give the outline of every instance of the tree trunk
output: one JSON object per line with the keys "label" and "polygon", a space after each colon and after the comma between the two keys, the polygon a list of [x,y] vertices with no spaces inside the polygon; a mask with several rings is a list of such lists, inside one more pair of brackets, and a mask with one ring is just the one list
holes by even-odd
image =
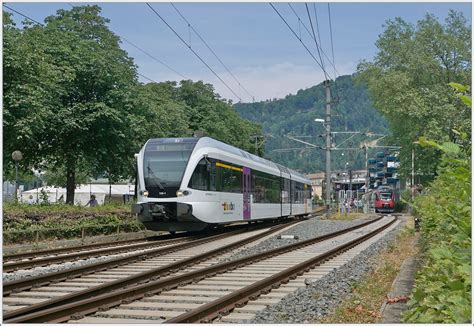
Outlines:
{"label": "tree trunk", "polygon": [[74,205],[75,185],[75,163],[73,162],[68,162],[66,170],[67,175],[66,186],[66,204]]}

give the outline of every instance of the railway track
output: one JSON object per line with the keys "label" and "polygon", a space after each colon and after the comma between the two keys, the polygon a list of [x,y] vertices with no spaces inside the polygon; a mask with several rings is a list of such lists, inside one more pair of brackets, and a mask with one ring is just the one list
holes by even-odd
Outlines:
{"label": "railway track", "polygon": [[270,296],[280,292],[278,287],[332,258],[374,236],[396,221],[392,218],[381,218],[321,237],[307,240],[263,253],[225,263],[219,263],[215,261],[204,261],[200,264],[184,270],[168,270],[169,275],[159,278],[142,275],[141,281],[147,283],[136,285],[130,285],[126,288],[118,287],[113,290],[97,291],[87,297],[61,298],[50,300],[25,308],[20,309],[4,315],[5,322],[62,322],[75,319],[82,323],[155,322],[194,322],[211,320],[251,301],[268,292]]}
{"label": "railway track", "polygon": [[[135,250],[143,250],[175,244],[208,235],[205,231],[195,233],[179,233],[175,235],[165,235],[150,237],[142,239],[137,239],[98,243],[77,246],[58,248],[7,255],[3,255],[3,272],[5,273],[29,269],[40,266],[44,266],[90,258],[99,257],[106,255],[112,255]],[[231,231],[242,228],[243,224],[230,226],[227,226],[224,232]],[[319,208],[312,213],[318,214],[324,211],[324,208]]]}
{"label": "railway track", "polygon": [[[162,248],[158,248],[147,252],[120,257],[106,262],[97,263],[17,281],[4,283],[3,287],[4,317],[13,316],[19,311],[40,305],[53,300],[77,300],[97,294],[118,289],[135,284],[151,277],[162,277],[172,270],[188,267],[198,263],[202,260],[237,248],[251,242],[256,241],[290,226],[299,221],[292,221],[270,228],[271,223],[261,223],[252,227],[253,231],[247,232],[241,227],[233,231]],[[220,248],[213,250],[214,246]]]}
{"label": "railway track", "polygon": [[189,235],[171,239],[164,239],[156,238],[142,239],[141,241],[133,240],[127,240],[109,243],[80,246],[47,250],[4,256],[3,272],[10,272],[29,269],[40,266],[47,266],[53,264],[68,262],[77,260],[129,252],[167,246],[188,241],[198,237]]}
{"label": "railway track", "polygon": [[153,241],[166,240],[173,239],[177,237],[187,236],[189,234],[181,233],[180,234],[172,235],[169,234],[156,236],[136,239],[121,240],[106,242],[100,242],[82,245],[74,246],[63,247],[48,249],[32,251],[21,252],[21,253],[3,255],[3,262],[11,262],[20,261],[26,259],[31,259],[43,257],[60,254],[65,254],[79,251],[96,249],[119,246],[145,242],[146,241]]}

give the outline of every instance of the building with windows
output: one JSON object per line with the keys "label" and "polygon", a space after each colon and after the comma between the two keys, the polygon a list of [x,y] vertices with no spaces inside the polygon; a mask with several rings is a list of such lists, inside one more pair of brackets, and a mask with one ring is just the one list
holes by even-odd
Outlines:
{"label": "building with windows", "polygon": [[323,172],[316,172],[318,173],[313,173],[305,175],[311,180],[312,189],[313,193],[313,197],[318,196],[320,200],[321,198],[322,200],[323,192],[323,184],[325,177],[325,173]]}

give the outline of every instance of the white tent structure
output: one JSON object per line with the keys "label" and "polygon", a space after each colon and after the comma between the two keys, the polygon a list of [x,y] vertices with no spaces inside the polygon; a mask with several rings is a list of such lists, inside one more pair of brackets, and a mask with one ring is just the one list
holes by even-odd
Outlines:
{"label": "white tent structure", "polygon": [[[111,195],[110,201],[118,202],[122,202],[125,194],[128,198],[134,195],[134,184],[126,185],[91,184],[83,184],[76,186],[74,199],[75,205],[79,205],[83,206],[87,204],[91,195],[95,195],[97,201],[101,206],[106,200],[109,200],[109,195]],[[52,187],[47,186],[22,192],[19,199],[21,202],[28,203],[31,195],[35,203],[41,202],[43,193],[47,194],[49,203],[65,202],[66,196],[66,188]]]}

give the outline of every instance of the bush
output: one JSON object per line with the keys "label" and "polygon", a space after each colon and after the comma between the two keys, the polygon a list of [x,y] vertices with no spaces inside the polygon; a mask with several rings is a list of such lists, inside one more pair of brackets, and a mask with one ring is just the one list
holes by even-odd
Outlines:
{"label": "bush", "polygon": [[12,243],[50,239],[61,239],[102,234],[109,234],[116,233],[118,229],[123,232],[135,232],[143,229],[143,225],[137,221],[135,217],[131,214],[129,205],[108,205],[93,207],[80,207],[61,204],[37,205],[13,204],[6,204],[4,207],[3,234],[5,243]]}
{"label": "bush", "polygon": [[410,323],[416,322],[423,323],[470,323],[471,317],[471,175],[469,155],[458,150],[450,144],[446,149],[441,165],[438,176],[427,191],[416,199],[414,203],[415,214],[421,217],[421,226],[422,265],[416,276],[415,287],[411,299],[408,303],[409,309],[404,314],[404,321]]}

